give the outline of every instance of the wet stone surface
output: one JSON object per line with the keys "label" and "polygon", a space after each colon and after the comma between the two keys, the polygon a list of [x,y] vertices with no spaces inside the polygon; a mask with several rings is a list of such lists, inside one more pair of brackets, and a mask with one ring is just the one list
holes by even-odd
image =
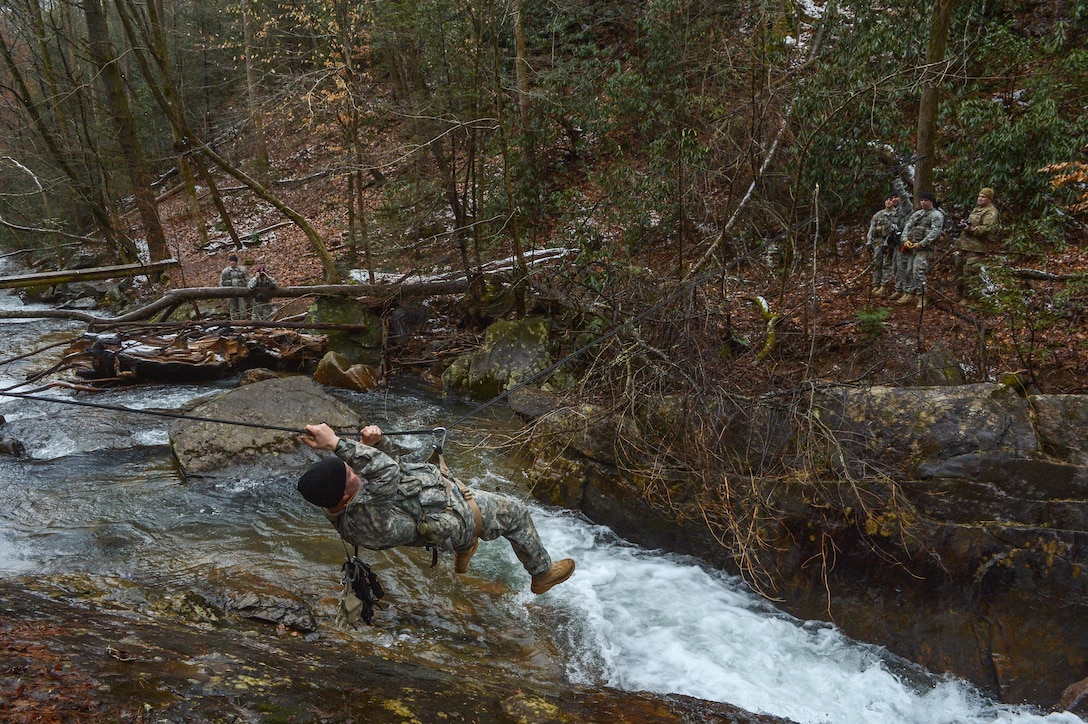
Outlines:
{"label": "wet stone surface", "polygon": [[140,604],[140,595],[118,596],[88,579],[75,586],[63,581],[11,579],[0,582],[0,718],[9,722],[350,722],[640,722],[735,722],[739,724],[771,724],[787,720],[748,713],[728,705],[689,698],[545,684],[538,687],[476,665],[470,675],[383,657],[382,651],[331,632],[302,635],[284,628],[228,618],[187,623],[176,609],[164,613]]}

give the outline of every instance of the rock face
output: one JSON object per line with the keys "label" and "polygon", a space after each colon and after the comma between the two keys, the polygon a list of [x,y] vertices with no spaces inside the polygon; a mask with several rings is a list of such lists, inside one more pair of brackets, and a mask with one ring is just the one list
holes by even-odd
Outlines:
{"label": "rock face", "polygon": [[338,324],[362,326],[362,330],[321,330],[328,340],[328,349],[340,353],[352,363],[365,363],[380,368],[383,332],[382,321],[365,306],[356,300],[323,297],[316,300],[307,313],[307,322],[326,324]]}
{"label": "rock face", "polygon": [[[769,402],[746,411],[747,427],[723,428],[718,436],[722,450],[744,450],[758,427],[763,459],[751,465],[760,499],[741,502],[722,493],[721,500],[775,511],[760,518],[762,546],[747,553],[767,576],[758,585],[782,599],[785,608],[805,618],[831,620],[857,639],[878,643],[937,672],[948,671],[968,679],[1006,701],[1053,705],[1069,685],[1088,676],[1088,491],[1088,397],[1039,395],[1024,397],[1002,384],[919,388],[826,388],[815,391],[806,409]],[[647,480],[629,449],[651,423],[629,419],[620,423],[585,406],[554,411],[538,422],[531,475],[537,495],[552,503],[573,507],[635,542],[696,555],[731,572],[750,572],[731,540],[708,528],[705,490],[697,495],[687,469],[655,470],[655,485],[668,491],[670,507],[647,507]],[[670,401],[663,401],[650,420],[669,420]]]}
{"label": "rock face", "polygon": [[548,343],[549,337],[548,319],[537,317],[514,321],[498,321],[487,328],[483,345],[477,350],[455,360],[442,375],[443,388],[449,392],[483,400],[493,398],[545,369],[549,363]]}
{"label": "rock face", "polygon": [[298,430],[312,422],[325,422],[337,429],[358,429],[362,423],[357,414],[327,393],[310,378],[301,376],[265,380],[242,386],[201,405],[187,414],[193,416],[265,424],[290,429],[276,430],[189,420],[177,420],[170,425],[169,432],[172,449],[186,477],[262,477],[270,465],[301,467],[316,458],[314,453],[298,442]]}

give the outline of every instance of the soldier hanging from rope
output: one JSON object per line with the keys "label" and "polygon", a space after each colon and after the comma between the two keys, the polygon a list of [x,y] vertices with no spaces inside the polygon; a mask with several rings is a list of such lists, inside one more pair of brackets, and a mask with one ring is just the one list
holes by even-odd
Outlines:
{"label": "soldier hanging from rope", "polygon": [[481,538],[488,541],[504,536],[530,577],[532,593],[541,594],[570,578],[576,566],[572,558],[553,562],[538,535],[527,507],[518,500],[499,493],[472,490],[450,475],[439,457],[439,464],[399,462],[379,447],[387,447],[380,428],[373,424],[362,429],[359,443],[340,438],[327,424],[308,425],[300,440],[313,449],[332,452],[336,455],[314,464],[300,477],[296,487],[307,501],[324,509],[329,520],[347,543],[375,551],[404,545],[426,547],[435,552],[448,550],[454,553],[454,571],[465,574]]}

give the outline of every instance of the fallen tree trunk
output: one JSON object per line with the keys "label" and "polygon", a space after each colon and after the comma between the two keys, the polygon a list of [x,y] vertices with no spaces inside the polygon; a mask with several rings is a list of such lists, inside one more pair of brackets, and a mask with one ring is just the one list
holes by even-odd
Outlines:
{"label": "fallen tree trunk", "polygon": [[[235,287],[197,287],[171,290],[154,302],[126,314],[110,318],[97,316],[84,311],[63,309],[41,310],[0,310],[0,319],[23,318],[57,318],[78,320],[93,325],[106,325],[146,320],[159,312],[188,301],[254,296],[254,292],[245,288]],[[262,290],[262,297],[293,298],[312,296],[340,296],[381,300],[396,298],[418,298],[464,292],[469,284],[466,279],[435,282],[422,282],[411,284],[376,284],[326,285],[287,287],[277,287],[271,290]]]}
{"label": "fallen tree trunk", "polygon": [[1068,281],[1084,277],[1083,273],[1079,273],[1057,274],[1034,269],[1024,268],[1013,268],[1009,271],[1015,276],[1021,278],[1045,281]]}
{"label": "fallen tree trunk", "polygon": [[174,259],[168,259],[145,264],[132,264],[24,274],[4,277],[0,277],[0,289],[52,285],[129,276],[148,275],[170,269],[179,263]]}

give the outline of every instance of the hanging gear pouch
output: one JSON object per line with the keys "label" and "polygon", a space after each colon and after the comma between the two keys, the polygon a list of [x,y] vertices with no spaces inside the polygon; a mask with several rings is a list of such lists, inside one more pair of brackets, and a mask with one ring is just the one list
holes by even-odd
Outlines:
{"label": "hanging gear pouch", "polygon": [[384,589],[368,564],[354,555],[343,565],[341,582],[344,586],[338,607],[336,622],[337,626],[343,629],[355,629],[360,617],[366,625],[371,625],[375,606],[384,595]]}

